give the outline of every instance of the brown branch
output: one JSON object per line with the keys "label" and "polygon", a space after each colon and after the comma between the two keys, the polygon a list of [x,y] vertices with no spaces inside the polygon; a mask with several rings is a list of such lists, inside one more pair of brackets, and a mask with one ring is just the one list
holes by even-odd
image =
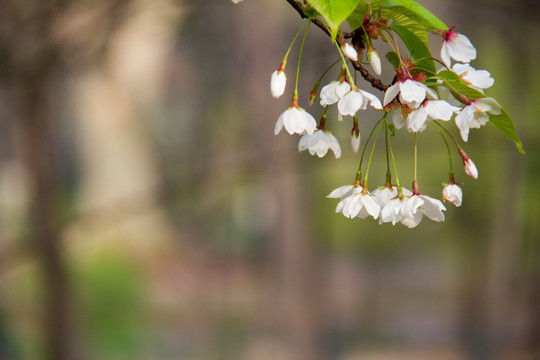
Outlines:
{"label": "brown branch", "polygon": [[[303,8],[294,0],[285,0],[300,14],[301,18],[307,19],[309,17],[303,12]],[[314,24],[322,30],[329,36],[331,36],[330,32],[324,23],[318,19],[311,19],[311,22]]]}
{"label": "brown branch", "polygon": [[363,67],[359,61],[351,61],[352,64],[355,69],[359,71],[364,79],[370,83],[373,87],[382,91],[385,92],[390,87],[387,85],[383,84],[381,80],[373,76]]}
{"label": "brown branch", "polygon": [[[360,62],[356,61],[352,61],[353,66],[356,70],[360,72],[363,78],[367,81],[375,88],[385,92],[389,87],[381,82],[381,80],[374,77],[364,68]],[[308,18],[303,11],[303,8],[299,5],[297,1],[293,0],[286,0],[299,14],[303,18]],[[324,23],[317,19],[311,19],[311,22],[317,26],[322,30],[329,36],[331,36],[330,32]],[[352,37],[351,33],[345,33],[344,35],[347,37]]]}

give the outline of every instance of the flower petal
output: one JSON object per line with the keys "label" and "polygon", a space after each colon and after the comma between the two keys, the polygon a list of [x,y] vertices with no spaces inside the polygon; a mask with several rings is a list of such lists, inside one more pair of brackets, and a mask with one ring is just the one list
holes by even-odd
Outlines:
{"label": "flower petal", "polygon": [[389,103],[397,96],[400,91],[399,82],[398,82],[388,88],[385,94],[383,101],[383,105],[385,106]]}

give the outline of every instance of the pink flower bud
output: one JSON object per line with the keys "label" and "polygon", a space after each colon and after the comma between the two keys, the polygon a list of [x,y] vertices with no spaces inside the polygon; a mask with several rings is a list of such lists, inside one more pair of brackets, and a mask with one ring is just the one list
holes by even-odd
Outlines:
{"label": "pink flower bud", "polygon": [[466,174],[476,179],[478,178],[478,171],[474,163],[463,150],[460,149],[459,151],[462,158],[465,169]]}
{"label": "pink flower bud", "polygon": [[465,170],[466,174],[470,176],[475,179],[477,179],[479,174],[478,175],[478,171],[473,161],[470,158],[466,161],[464,161]]}

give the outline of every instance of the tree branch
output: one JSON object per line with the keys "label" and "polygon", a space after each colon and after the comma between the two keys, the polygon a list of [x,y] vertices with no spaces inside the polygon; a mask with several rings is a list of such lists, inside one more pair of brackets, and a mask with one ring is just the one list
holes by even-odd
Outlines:
{"label": "tree branch", "polygon": [[[390,87],[381,82],[381,80],[376,78],[369,73],[362,65],[359,61],[351,61],[351,62],[356,70],[359,71],[363,78],[371,84],[375,88],[384,92]],[[307,19],[309,17],[305,15],[302,7],[298,3],[296,0],[286,0],[299,14],[303,18]],[[311,22],[322,30],[329,36],[331,36],[330,32],[324,23],[317,19],[311,19]],[[352,37],[351,33],[345,33],[346,37]]]}
{"label": "tree branch", "polygon": [[[302,7],[294,0],[286,0],[299,14],[302,18],[306,19],[309,17],[304,14]],[[311,19],[311,22],[314,24],[322,30],[329,36],[331,36],[330,32],[324,23],[317,19]]]}

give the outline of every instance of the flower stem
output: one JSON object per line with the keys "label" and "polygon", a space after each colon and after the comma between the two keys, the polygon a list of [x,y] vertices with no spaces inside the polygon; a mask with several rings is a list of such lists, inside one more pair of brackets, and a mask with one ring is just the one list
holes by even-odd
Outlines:
{"label": "flower stem", "polygon": [[325,130],[325,126],[327,117],[328,107],[330,106],[326,106],[320,120],[318,128],[320,130]]}
{"label": "flower stem", "polygon": [[363,161],[363,160],[367,147],[372,136],[379,123],[386,117],[386,113],[380,120],[376,122],[371,131],[367,139],[362,152],[360,161],[357,173],[357,175],[361,174],[361,168]]}
{"label": "flower stem", "polygon": [[382,123],[381,126],[380,126],[373,144],[368,162],[366,173],[364,180],[364,187],[367,187],[367,182],[371,164],[372,159],[377,141],[382,129]]}
{"label": "flower stem", "polygon": [[352,77],[351,75],[344,56],[341,50],[341,48],[337,41],[338,40],[333,39],[333,41],[337,48],[344,66],[346,70],[347,74],[347,79],[351,82],[351,86],[352,88],[354,84],[352,84]]}
{"label": "flower stem", "polygon": [[301,44],[298,60],[296,75],[295,85],[295,89],[293,94],[293,98],[298,98],[298,83],[300,67],[301,59],[303,51],[303,48],[309,26],[311,22],[307,22],[307,24],[303,37]]}
{"label": "flower stem", "polygon": [[385,137],[386,157],[387,167],[386,180],[387,184],[385,185],[389,185],[391,188],[391,176],[390,163],[390,159],[388,143],[388,125],[386,121],[384,122],[385,132]]}
{"label": "flower stem", "polygon": [[438,132],[444,141],[448,154],[449,160],[450,172],[453,173],[453,168],[451,152],[448,142],[446,139],[446,138],[440,129],[436,126],[432,124],[431,124]]}
{"label": "flower stem", "polygon": [[305,21],[304,21],[302,25],[297,32],[294,37],[282,61],[283,66],[284,68],[284,65],[287,61],[288,56],[297,38],[302,30],[306,24],[309,24],[309,19]]}
{"label": "flower stem", "polygon": [[456,146],[459,151],[462,151],[462,149],[461,147],[452,134],[441,124],[437,121],[434,120],[433,122],[440,128],[444,130],[452,140]]}
{"label": "flower stem", "polygon": [[[403,193],[401,185],[399,179],[396,164],[392,146],[390,139],[388,138],[389,141],[388,142],[393,165],[396,179],[396,185],[398,192],[398,196],[400,199],[403,198]],[[386,123],[388,123],[387,121],[386,119]]]}
{"label": "flower stem", "polygon": [[415,131],[414,136],[414,166],[413,177],[413,181],[416,182],[417,180],[417,134]]}

